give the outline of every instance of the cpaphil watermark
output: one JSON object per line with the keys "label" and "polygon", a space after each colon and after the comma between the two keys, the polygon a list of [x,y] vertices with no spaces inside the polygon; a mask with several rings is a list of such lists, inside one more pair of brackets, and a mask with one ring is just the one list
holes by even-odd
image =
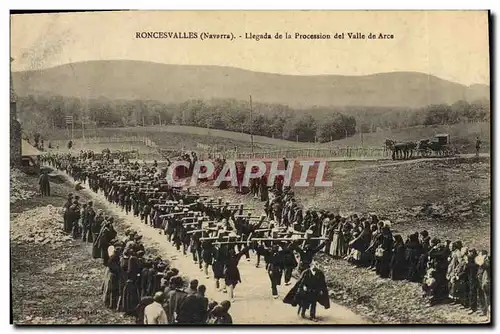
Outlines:
{"label": "cpaphil watermark", "polygon": [[213,186],[218,187],[224,182],[230,184],[234,187],[249,187],[252,183],[265,184],[270,187],[278,183],[285,187],[331,187],[334,182],[325,180],[327,173],[328,165],[326,161],[310,160],[273,160],[261,161],[257,160],[239,161],[227,161],[223,164],[217,161],[205,160],[199,160],[192,166],[188,161],[180,160],[172,163],[168,168],[166,177],[168,184],[177,187],[194,187],[200,182],[211,182]]}

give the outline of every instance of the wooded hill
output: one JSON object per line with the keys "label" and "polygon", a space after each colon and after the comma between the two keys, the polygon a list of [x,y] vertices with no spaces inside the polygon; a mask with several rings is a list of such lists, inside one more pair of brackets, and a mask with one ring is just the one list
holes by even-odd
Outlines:
{"label": "wooded hill", "polygon": [[136,100],[153,100],[165,103],[180,103],[193,99],[205,100],[223,99],[247,100],[251,94],[256,102],[288,105],[293,108],[309,108],[315,106],[397,107],[414,108],[443,103],[451,104],[459,100],[471,101],[483,98],[489,98],[489,85],[473,85],[469,87],[426,74],[414,72],[403,72],[383,73],[361,76],[319,75],[313,76],[284,75],[256,72],[230,67],[173,65],[137,61],[118,60],[110,61],[93,61],[73,63],[37,71],[14,72],[13,77],[16,93],[20,96],[36,95],[40,94],[82,98],[94,98],[105,97],[112,100],[121,99]]}

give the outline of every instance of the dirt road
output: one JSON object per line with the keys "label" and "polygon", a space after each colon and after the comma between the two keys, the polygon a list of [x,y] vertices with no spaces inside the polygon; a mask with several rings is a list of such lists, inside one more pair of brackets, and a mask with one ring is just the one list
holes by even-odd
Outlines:
{"label": "dirt road", "polygon": [[[240,263],[239,268],[242,278],[242,283],[237,285],[235,292],[235,300],[230,310],[234,323],[240,324],[363,324],[370,322],[359,315],[340,305],[332,303],[330,309],[326,310],[318,304],[317,316],[320,321],[315,323],[297,316],[297,309],[283,303],[282,299],[296,281],[292,279],[292,285],[279,287],[280,299],[272,299],[269,279],[263,266],[255,268],[255,256],[251,253],[250,263],[243,257]],[[189,255],[184,256],[174,248],[158,230],[142,223],[139,219],[124,213],[114,205],[107,202],[102,194],[98,195],[85,188],[83,192],[95,199],[95,201],[104,205],[114,214],[124,219],[125,223],[128,224],[142,235],[145,244],[158,250],[160,254],[171,261],[173,267],[179,269],[180,273],[187,276],[191,279],[198,279],[200,283],[206,285],[208,297],[219,301],[228,299],[228,295],[216,290],[214,281],[211,277],[207,279]]]}

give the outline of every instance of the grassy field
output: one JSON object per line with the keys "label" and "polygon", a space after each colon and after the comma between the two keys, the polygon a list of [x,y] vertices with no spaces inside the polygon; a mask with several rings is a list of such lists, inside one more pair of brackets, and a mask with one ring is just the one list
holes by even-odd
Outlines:
{"label": "grassy field", "polygon": [[[464,124],[429,126],[419,126],[407,128],[390,130],[363,134],[363,146],[383,146],[386,139],[392,139],[398,141],[415,141],[432,137],[437,134],[450,134],[451,143],[457,147],[461,153],[470,153],[475,152],[475,137],[479,136],[482,142],[483,152],[489,151],[490,145],[490,123],[471,123]],[[360,134],[333,142],[334,145],[343,146],[361,146],[361,135]]]}
{"label": "grassy field", "polygon": [[[490,123],[472,123],[468,124],[461,124],[438,126],[420,126],[402,129],[396,129],[364,134],[361,142],[361,135],[357,134],[351,137],[323,144],[303,143],[260,136],[254,136],[254,151],[275,150],[282,148],[302,148],[336,146],[343,147],[347,146],[354,147],[382,147],[385,140],[389,138],[399,141],[414,141],[431,137],[437,134],[444,133],[450,134],[452,143],[463,153],[470,153],[474,151],[475,143],[475,137],[479,136],[483,143],[482,152],[488,152],[490,147]],[[223,151],[232,150],[236,147],[242,152],[251,152],[251,142],[250,135],[236,132],[187,126],[168,125],[164,126],[135,127],[125,128],[104,128],[87,131],[87,137],[115,137],[136,136],[147,137],[152,140],[161,148],[175,148],[196,149],[198,144],[209,145]],[[68,134],[66,130],[57,130],[49,134],[48,140],[68,140]],[[81,130],[74,129],[74,138],[81,138]]]}
{"label": "grassy field", "polygon": [[491,179],[489,159],[455,159],[445,160],[437,159],[432,161],[423,161],[405,164],[359,162],[341,163],[330,162],[325,179],[333,181],[333,187],[329,189],[298,188],[296,192],[302,203],[308,207],[317,207],[343,213],[372,213],[389,218],[399,233],[407,234],[426,229],[434,236],[446,239],[461,240],[472,247],[490,249],[490,199],[491,195],[490,184]]}
{"label": "grassy field", "polygon": [[[251,151],[251,140],[250,135],[236,132],[187,126],[167,125],[169,126],[129,127],[131,128],[101,128],[91,132],[87,132],[87,136],[94,137],[125,137],[132,136],[147,137],[152,140],[161,148],[174,148],[196,149],[198,144],[216,146],[222,150],[232,150],[237,146],[239,150],[246,151]],[[294,148],[311,147],[310,143],[300,143],[261,136],[254,136],[254,150],[269,150],[281,148]],[[50,134],[48,140],[61,140],[68,141],[68,136],[66,130],[57,130]],[[74,133],[74,138],[82,138],[81,130],[75,128]]]}

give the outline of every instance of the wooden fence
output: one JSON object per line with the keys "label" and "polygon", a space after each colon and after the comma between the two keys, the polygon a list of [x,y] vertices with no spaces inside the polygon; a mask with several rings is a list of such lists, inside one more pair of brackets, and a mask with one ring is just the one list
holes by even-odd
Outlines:
{"label": "wooden fence", "polygon": [[83,139],[79,139],[82,143],[87,144],[96,144],[117,143],[143,143],[146,147],[157,148],[158,146],[156,143],[147,137],[139,136],[129,136],[127,137],[92,137]]}
{"label": "wooden fence", "polygon": [[332,147],[328,148],[316,148],[294,149],[284,149],[269,151],[253,152],[239,152],[235,150],[216,153],[208,152],[201,152],[200,154],[202,158],[224,158],[230,160],[242,160],[258,158],[259,159],[281,159],[282,157],[291,158],[319,158],[326,159],[343,158],[347,159],[352,158],[377,158],[381,159],[390,157],[391,153],[384,148],[378,147]]}
{"label": "wooden fence", "polygon": [[[284,157],[293,159],[300,158],[339,159],[360,159],[364,158],[381,159],[390,157],[390,152],[381,147],[329,147],[315,148],[281,149],[269,151],[249,152],[241,152],[236,149],[232,150],[220,151],[215,147],[201,143],[197,143],[196,150],[199,158],[204,159],[224,158],[230,160],[267,159],[280,159]],[[158,154],[163,156],[169,152],[173,153],[180,150],[175,144],[170,147],[161,146],[161,148],[152,140],[147,137],[141,136],[114,136],[112,137],[92,137],[74,140],[74,149],[83,149],[88,144],[135,143],[141,143],[157,152]],[[123,145],[123,150],[127,149],[127,145]],[[65,147],[67,142],[62,143]],[[184,151],[183,147],[180,151]]]}

